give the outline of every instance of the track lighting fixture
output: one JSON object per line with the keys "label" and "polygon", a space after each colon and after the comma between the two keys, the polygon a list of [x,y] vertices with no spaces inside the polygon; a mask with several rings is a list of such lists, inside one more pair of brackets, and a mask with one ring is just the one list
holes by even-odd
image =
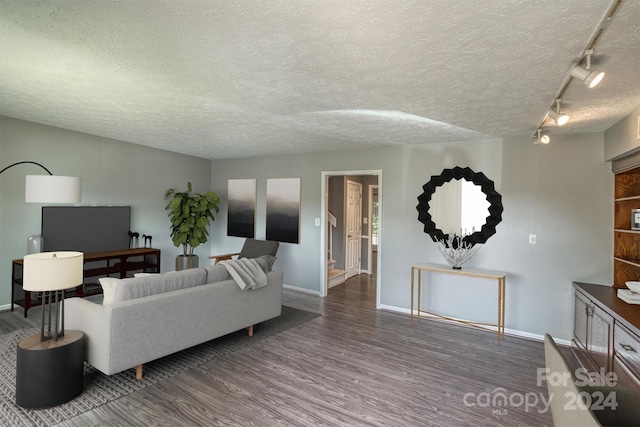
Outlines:
{"label": "track lighting fixture", "polygon": [[549,115],[556,123],[557,125],[562,126],[568,122],[569,120],[569,116],[565,114],[563,114],[553,110],[550,110]]}
{"label": "track lighting fixture", "polygon": [[548,136],[541,133],[549,118],[553,119],[558,126],[566,124],[569,120],[569,116],[565,114],[560,114],[560,100],[564,95],[569,86],[575,81],[580,81],[590,88],[596,87],[604,77],[604,72],[591,69],[591,60],[596,46],[612,22],[614,17],[619,10],[623,0],[614,0],[598,25],[590,38],[585,45],[587,48],[583,51],[583,55],[578,62],[570,71],[559,90],[556,94],[554,103],[547,110],[536,128],[536,132],[532,136],[535,145],[543,144],[547,144],[551,141]]}
{"label": "track lighting fixture", "polygon": [[566,124],[569,120],[569,116],[566,114],[560,113],[560,104],[561,100],[562,99],[558,98],[555,101],[556,105],[555,110],[550,110],[549,113],[549,117],[553,119],[556,123],[558,126],[562,126]]}
{"label": "track lighting fixture", "polygon": [[537,129],[537,137],[534,141],[534,145],[545,145],[549,143],[550,139],[548,135],[541,135],[542,129],[538,128],[540,129]]}
{"label": "track lighting fixture", "polygon": [[591,88],[595,87],[602,80],[604,76],[604,72],[596,70],[591,70],[591,57],[593,54],[593,49],[585,50],[586,62],[586,66],[584,67],[577,65],[573,68],[571,72],[571,76],[577,79],[582,81],[585,85]]}

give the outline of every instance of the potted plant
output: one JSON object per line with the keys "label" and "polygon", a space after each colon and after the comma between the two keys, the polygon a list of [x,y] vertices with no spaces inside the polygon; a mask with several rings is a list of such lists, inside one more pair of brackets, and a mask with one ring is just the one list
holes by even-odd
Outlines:
{"label": "potted plant", "polygon": [[220,199],[217,194],[211,191],[201,194],[192,194],[192,184],[188,181],[187,192],[177,192],[172,188],[166,191],[165,199],[172,198],[166,207],[171,224],[171,238],[176,247],[183,246],[183,254],[176,257],[176,270],[180,270],[198,266],[198,256],[193,253],[194,249],[201,244],[206,243],[208,239],[208,227],[211,221],[215,220],[213,211],[218,214]]}

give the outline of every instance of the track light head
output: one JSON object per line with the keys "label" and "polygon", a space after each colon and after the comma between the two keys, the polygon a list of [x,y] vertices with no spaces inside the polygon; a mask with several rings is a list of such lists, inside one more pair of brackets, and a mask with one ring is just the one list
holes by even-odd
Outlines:
{"label": "track light head", "polygon": [[584,67],[577,65],[573,68],[571,72],[571,76],[582,81],[587,86],[591,89],[600,83],[604,76],[604,72],[596,70],[591,70],[591,57],[594,53],[593,49],[585,50],[586,67]]}
{"label": "track light head", "polygon": [[551,110],[549,113],[549,117],[550,117],[555,121],[558,126],[562,126],[569,122],[569,116],[566,114],[561,113]]}
{"label": "track light head", "polygon": [[534,145],[544,145],[549,144],[550,140],[549,136],[547,135],[543,135],[539,138],[538,138],[534,141]]}
{"label": "track light head", "polygon": [[549,136],[547,135],[541,135],[542,130],[541,129],[537,129],[537,137],[534,141],[534,145],[544,145],[549,144],[550,140]]}
{"label": "track light head", "polygon": [[551,118],[555,121],[558,126],[562,126],[566,124],[569,120],[569,116],[566,114],[560,113],[560,106],[561,98],[558,98],[555,100],[556,106],[555,110],[550,110],[548,114],[550,118]]}
{"label": "track light head", "polygon": [[584,84],[590,88],[594,87],[600,83],[604,76],[604,72],[596,70],[590,70],[580,66],[575,66],[571,72],[571,76],[579,80],[583,81]]}

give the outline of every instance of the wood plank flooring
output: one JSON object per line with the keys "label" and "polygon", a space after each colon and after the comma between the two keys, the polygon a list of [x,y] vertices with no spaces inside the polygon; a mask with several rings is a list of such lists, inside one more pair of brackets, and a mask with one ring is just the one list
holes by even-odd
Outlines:
{"label": "wood plank flooring", "polygon": [[[524,399],[547,399],[546,387],[536,385],[536,369],[544,367],[543,343],[507,336],[498,347],[496,334],[471,328],[424,319],[412,325],[408,316],[375,309],[375,281],[361,274],[331,289],[326,299],[289,291],[284,292],[284,303],[289,306],[322,313],[323,316],[259,342],[252,346],[214,360],[200,367],[102,406],[59,425],[67,427],[104,426],[483,426],[533,426],[552,425],[550,412],[542,412],[544,405],[540,401],[536,407],[525,407]],[[507,398],[506,405],[498,406],[502,401],[493,399],[501,393]],[[566,348],[567,358],[573,357]]]}

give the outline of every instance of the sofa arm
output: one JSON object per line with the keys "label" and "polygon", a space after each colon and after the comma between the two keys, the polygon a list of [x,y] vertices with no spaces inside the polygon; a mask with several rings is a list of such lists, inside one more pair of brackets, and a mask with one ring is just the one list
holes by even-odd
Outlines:
{"label": "sofa arm", "polygon": [[65,328],[71,330],[79,330],[85,333],[85,360],[93,366],[103,372],[108,373],[110,369],[110,362],[111,355],[110,351],[112,330],[111,326],[112,312],[112,308],[101,304],[97,304],[82,298],[70,298],[65,300],[65,311],[64,315],[65,323]]}

